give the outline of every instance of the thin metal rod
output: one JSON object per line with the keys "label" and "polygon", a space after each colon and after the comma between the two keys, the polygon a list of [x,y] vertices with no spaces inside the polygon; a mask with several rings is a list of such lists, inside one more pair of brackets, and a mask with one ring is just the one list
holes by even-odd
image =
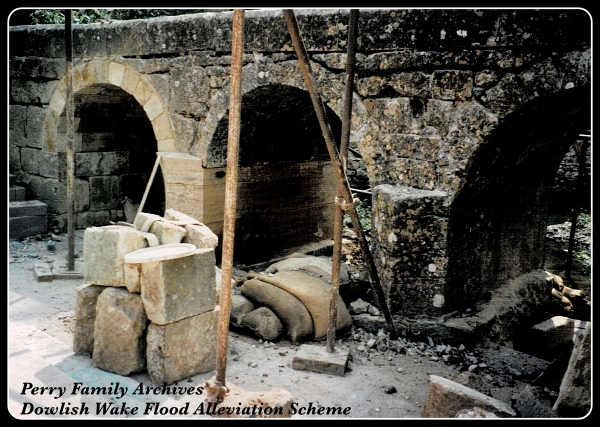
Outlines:
{"label": "thin metal rod", "polygon": [[575,237],[577,225],[577,221],[580,213],[580,204],[582,200],[584,181],[587,176],[587,170],[586,166],[587,156],[587,140],[583,139],[581,146],[581,150],[576,141],[573,145],[578,159],[578,175],[576,181],[575,198],[572,215],[570,232],[567,255],[567,260],[565,270],[565,274],[566,278],[571,279],[571,275]]}
{"label": "thin metal rod", "polygon": [[160,164],[161,158],[161,154],[157,152],[157,157],[152,171],[144,193],[133,222],[135,222],[140,213],[142,212],[152,184]]}
{"label": "thin metal rod", "polygon": [[316,112],[334,169],[340,184],[338,188],[342,190],[343,197],[353,224],[354,230],[357,235],[359,245],[363,253],[371,279],[370,283],[380,309],[383,313],[388,327],[391,339],[397,339],[397,334],[392,319],[368,244],[360,223],[356,208],[353,203],[353,198],[335,142],[331,128],[328,122],[324,105],[316,89],[316,83],[304,44],[301,38],[298,25],[292,9],[283,9],[283,14],[287,24],[308,90]]}
{"label": "thin metal rod", "polygon": [[219,301],[220,307],[218,328],[216,366],[216,386],[220,387],[218,400],[221,400],[226,384],[226,370],[231,301],[231,284],[233,264],[238,173],[239,143],[241,115],[241,97],[244,24],[244,9],[235,9],[233,15],[231,80],[230,93],[226,177],[223,234],[222,265],[222,282]]}
{"label": "thin metal rod", "polygon": [[[356,33],[358,18],[358,10],[353,8],[350,12],[350,19],[348,29],[348,45],[346,65],[345,89],[343,103],[342,126],[340,146],[340,159],[345,174],[347,167],[347,160],[351,125],[354,72]],[[335,335],[337,327],[337,316],[341,262],[343,229],[343,221],[344,211],[340,205],[336,203],[334,230],[334,241],[332,261],[332,272],[330,294],[329,319],[327,334],[327,349],[330,353],[334,352]],[[340,183],[338,183],[338,198],[341,199],[343,194]]]}
{"label": "thin metal rod", "polygon": [[74,110],[73,87],[73,64],[72,33],[72,14],[70,9],[64,10],[65,18],[65,42],[66,64],[66,109],[65,113],[66,117],[67,161],[67,172],[66,176],[67,192],[67,222],[68,246],[67,267],[68,271],[74,271],[74,249],[75,245],[74,240],[74,190]]}

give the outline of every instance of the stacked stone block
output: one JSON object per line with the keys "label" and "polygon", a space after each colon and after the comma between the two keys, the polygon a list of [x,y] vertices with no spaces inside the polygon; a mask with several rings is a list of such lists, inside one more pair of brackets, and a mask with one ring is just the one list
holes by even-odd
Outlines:
{"label": "stacked stone block", "polygon": [[[211,371],[215,366],[218,316],[215,259],[216,237],[207,227],[190,217],[184,218],[178,211],[170,210],[169,216],[185,219],[170,220],[141,212],[135,222],[157,234],[128,225],[93,227],[86,229],[84,237],[84,279],[86,283],[77,289],[76,319],[73,345],[75,353],[91,355],[95,367],[125,376],[138,372],[147,371],[152,381],[159,384],[169,384],[190,376]],[[125,261],[125,256],[134,251],[152,246],[179,243],[185,238],[188,232],[182,223],[187,223],[185,227],[194,227],[193,239],[206,247],[197,247],[192,254],[180,258],[131,264]]]}
{"label": "stacked stone block", "polygon": [[449,215],[449,201],[447,193],[437,190],[432,191],[416,189],[411,187],[382,184],[373,188],[373,218],[374,238],[372,242],[374,261],[382,274],[381,281],[392,311],[408,317],[423,314],[434,316],[439,315],[444,304],[443,287],[446,271],[447,249],[446,242],[447,226]]}

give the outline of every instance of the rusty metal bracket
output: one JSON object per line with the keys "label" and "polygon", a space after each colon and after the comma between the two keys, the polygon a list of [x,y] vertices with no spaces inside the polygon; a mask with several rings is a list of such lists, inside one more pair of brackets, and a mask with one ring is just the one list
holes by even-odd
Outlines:
{"label": "rusty metal bracket", "polygon": [[353,198],[334,138],[333,133],[329,124],[323,102],[318,93],[315,79],[310,64],[307,52],[300,34],[299,28],[293,9],[283,9],[283,13],[296,52],[306,85],[309,91],[328,150],[333,166],[338,178],[338,188],[350,209],[348,210],[362,251],[364,256],[371,279],[370,283],[380,309],[383,313],[388,327],[391,339],[397,339],[398,337],[383,291],[371,253],[355,207],[352,202]]}

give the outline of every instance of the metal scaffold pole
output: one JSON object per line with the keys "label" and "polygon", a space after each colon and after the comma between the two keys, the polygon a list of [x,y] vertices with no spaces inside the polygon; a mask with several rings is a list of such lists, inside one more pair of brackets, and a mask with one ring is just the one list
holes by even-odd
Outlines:
{"label": "metal scaffold pole", "polygon": [[[352,111],[352,99],[354,84],[354,68],[356,37],[358,18],[358,10],[353,8],[350,12],[350,19],[348,29],[348,46],[346,64],[345,90],[343,101],[342,132],[339,151],[342,165],[345,174],[347,166],[347,161],[351,123]],[[341,263],[344,212],[341,205],[337,204],[335,211],[334,234],[334,243],[332,261],[332,271],[329,314],[329,320],[327,334],[327,349],[330,353],[334,352],[334,345],[337,320],[337,306],[338,300]],[[338,182],[338,199],[343,199],[343,190]]]}
{"label": "metal scaffold pole", "polygon": [[67,150],[67,212],[68,234],[68,252],[67,269],[72,272],[74,268],[74,215],[73,211],[74,189],[74,111],[73,88],[73,73],[72,22],[72,14],[70,9],[65,9],[65,41],[66,63],[66,128]]}
{"label": "metal scaffold pole", "polygon": [[217,338],[216,373],[213,395],[209,399],[221,403],[227,391],[226,384],[226,372],[229,328],[231,304],[231,282],[232,278],[237,194],[239,143],[241,115],[241,94],[244,26],[244,10],[235,9],[233,15],[231,80],[229,106],[229,117],[225,195],[222,260],[222,283],[219,301],[220,307]]}

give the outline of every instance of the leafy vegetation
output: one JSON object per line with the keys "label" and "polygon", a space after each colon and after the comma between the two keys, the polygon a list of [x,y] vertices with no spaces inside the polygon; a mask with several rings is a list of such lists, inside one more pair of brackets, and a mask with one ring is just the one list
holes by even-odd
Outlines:
{"label": "leafy vegetation", "polygon": [[[585,268],[586,273],[590,274],[592,261],[591,256],[591,251],[589,247],[578,251],[574,253],[575,257],[580,264]],[[591,234],[591,214],[580,214],[577,219],[576,226],[578,229],[583,230],[587,234]]]}
{"label": "leafy vegetation", "polygon": [[[165,16],[173,16],[211,11],[210,9],[72,9],[72,22],[75,24],[88,24],[103,21],[116,20],[144,19]],[[32,11],[29,15],[32,24],[65,24],[64,9],[37,9]]]}
{"label": "leafy vegetation", "polygon": [[[371,230],[372,226],[372,217],[371,204],[364,200],[362,200],[355,205],[355,206],[360,223],[363,230],[367,236],[370,235]],[[352,221],[350,216],[347,212],[344,215],[344,226],[351,228],[353,227]]]}

